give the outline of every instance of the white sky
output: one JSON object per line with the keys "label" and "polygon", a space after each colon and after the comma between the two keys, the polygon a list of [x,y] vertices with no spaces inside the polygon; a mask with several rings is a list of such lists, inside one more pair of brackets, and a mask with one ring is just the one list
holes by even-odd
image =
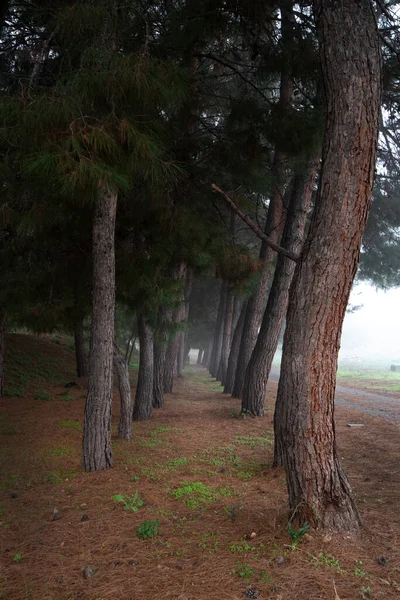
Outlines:
{"label": "white sky", "polygon": [[400,364],[400,288],[396,288],[386,291],[378,290],[362,282],[354,287],[349,302],[354,305],[364,305],[357,311],[346,315],[343,328],[341,344],[340,359],[355,358],[373,360],[387,360],[388,364],[396,362]]}

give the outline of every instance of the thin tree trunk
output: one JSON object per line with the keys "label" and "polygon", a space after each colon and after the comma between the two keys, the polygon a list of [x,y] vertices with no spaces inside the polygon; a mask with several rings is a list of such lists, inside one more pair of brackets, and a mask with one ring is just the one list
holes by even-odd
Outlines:
{"label": "thin tree trunk", "polygon": [[154,340],[153,329],[142,314],[138,312],[138,323],[140,347],[139,372],[133,414],[133,421],[149,420],[152,416],[153,396],[154,349]]}
{"label": "thin tree trunk", "polygon": [[84,377],[88,374],[86,353],[84,343],[84,336],[83,317],[75,323],[74,333],[75,347],[76,363],[76,367],[77,377]]}
{"label": "thin tree trunk", "polygon": [[240,345],[244,323],[246,311],[246,307],[247,301],[243,303],[239,318],[236,325],[232,341],[231,348],[228,361],[228,366],[226,379],[224,389],[224,394],[232,394],[239,353]]}
{"label": "thin tree trunk", "polygon": [[130,382],[128,365],[121,354],[115,340],[114,342],[113,359],[114,367],[118,377],[120,400],[120,417],[118,431],[118,438],[128,440],[132,438],[132,399]]}
{"label": "thin tree trunk", "polygon": [[154,369],[153,392],[153,408],[164,408],[164,377],[165,365],[168,343],[168,328],[171,324],[171,311],[164,305],[159,308],[156,334],[154,340]]}
{"label": "thin tree trunk", "polygon": [[[164,370],[164,378],[163,387],[164,393],[172,393],[173,387],[173,380],[177,373],[177,359],[180,343],[180,333],[174,332],[170,338],[167,349]],[[179,298],[177,308],[173,311],[173,315],[171,321],[173,325],[181,325],[185,319],[185,300],[184,291],[183,289]],[[183,279],[186,273],[186,267],[184,263],[181,263],[175,271],[174,275],[176,279],[184,280]]]}
{"label": "thin tree trunk", "polygon": [[213,377],[217,377],[218,373],[218,369],[220,364],[222,347],[224,319],[226,298],[227,292],[227,282],[223,281],[221,286],[220,297],[218,308],[217,319],[214,337],[213,347],[210,368],[210,372]]}
{"label": "thin tree trunk", "polygon": [[131,353],[132,353],[133,344],[135,339],[135,327],[133,327],[132,332],[127,344],[125,352],[125,362],[129,365]]}
{"label": "thin tree trunk", "polygon": [[219,368],[218,379],[221,383],[221,385],[225,385],[227,373],[230,347],[231,334],[233,314],[234,302],[234,297],[232,292],[228,290],[227,293],[224,320],[223,336],[221,354],[220,366]]}
{"label": "thin tree trunk", "polygon": [[211,356],[213,343],[212,340],[210,340],[204,352],[203,358],[202,360],[202,364],[204,367],[209,368],[210,366],[210,358]]}
{"label": "thin tree trunk", "polygon": [[[279,255],[274,277],[258,338],[246,371],[242,401],[242,412],[250,413],[256,416],[263,416],[267,384],[273,359],[278,343],[279,336],[287,309],[289,290],[296,263],[282,255]],[[288,250],[299,255],[302,246],[306,222],[319,161],[315,161],[304,174],[299,174],[294,177],[291,200],[281,244]]]}
{"label": "thin tree trunk", "polygon": [[4,394],[4,369],[5,347],[5,343],[6,321],[6,315],[0,310],[0,399]]}
{"label": "thin tree trunk", "polygon": [[301,261],[297,265],[290,293],[277,402],[279,409],[276,419],[276,434],[280,441],[287,478],[290,506],[298,519],[318,526],[342,530],[357,530],[360,525],[360,519],[348,481],[342,469],[336,445],[334,419],[335,378],[342,325],[353,280],[356,272],[362,236],[368,215],[374,177],[381,93],[381,68],[378,31],[372,6],[369,0],[349,0],[339,3],[333,0],[314,0],[314,10],[321,47],[321,60],[327,105],[322,167],[315,209]]}
{"label": "thin tree trunk", "polygon": [[204,350],[205,349],[201,348],[198,350],[197,365],[201,365],[202,363],[203,358],[204,354]]}
{"label": "thin tree trunk", "polygon": [[114,318],[115,300],[115,245],[114,241],[117,204],[117,192],[107,189],[99,190],[94,209],[92,240],[93,238],[93,278],[91,335],[90,346],[88,392],[86,400],[83,433],[83,466],[86,471],[95,471],[112,468],[111,431],[111,419],[113,364]]}
{"label": "thin tree trunk", "polygon": [[[246,369],[255,346],[266,302],[267,293],[272,273],[272,262],[277,253],[263,242],[260,251],[260,258],[265,264],[258,287],[248,301],[240,346],[239,355],[232,394],[236,398],[241,398],[243,390]],[[275,182],[272,192],[264,233],[275,243],[279,245],[285,222],[286,214],[283,199],[286,176],[286,167],[287,157],[280,147],[280,141],[278,138],[275,143],[275,150],[272,170]],[[280,87],[280,96],[277,108],[277,118],[284,121],[291,106],[293,87],[292,77],[289,73],[288,65],[284,63],[282,67]],[[284,47],[292,39],[293,15],[291,10],[282,10],[282,42]]]}

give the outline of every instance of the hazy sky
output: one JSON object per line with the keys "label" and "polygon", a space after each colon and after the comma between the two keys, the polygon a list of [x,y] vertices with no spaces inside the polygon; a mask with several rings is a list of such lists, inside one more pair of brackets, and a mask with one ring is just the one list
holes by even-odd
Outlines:
{"label": "hazy sky", "polygon": [[352,305],[364,305],[359,310],[346,316],[343,328],[340,358],[350,357],[387,359],[389,363],[396,362],[400,363],[400,287],[384,292],[362,283],[354,287],[350,299]]}

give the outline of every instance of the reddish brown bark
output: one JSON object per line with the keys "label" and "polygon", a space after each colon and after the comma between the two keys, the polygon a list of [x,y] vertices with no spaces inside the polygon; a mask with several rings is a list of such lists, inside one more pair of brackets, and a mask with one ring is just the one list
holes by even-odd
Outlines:
{"label": "reddish brown bark", "polygon": [[115,247],[114,240],[117,203],[117,192],[108,189],[104,189],[99,192],[95,205],[93,221],[93,281],[92,304],[92,318],[89,362],[90,362],[88,390],[86,401],[83,434],[83,466],[86,471],[97,471],[112,467],[111,434],[111,413],[113,369],[114,314],[115,304]]}
{"label": "reddish brown bark", "polygon": [[297,265],[290,294],[277,403],[279,410],[275,419],[276,438],[279,442],[286,471],[290,507],[301,521],[307,520],[317,526],[346,530],[359,529],[360,519],[348,481],[342,469],[336,446],[334,420],[335,377],[342,325],[350,291],[357,267],[362,236],[368,215],[374,176],[381,94],[381,67],[378,35],[375,17],[370,0],[348,0],[341,2],[330,0],[315,0],[314,9],[321,48],[321,60],[326,96],[326,123],[321,174],[315,210],[301,261]]}
{"label": "reddish brown bark", "polygon": [[152,417],[153,399],[153,383],[154,361],[154,336],[152,327],[143,314],[138,313],[138,324],[140,347],[140,351],[138,380],[135,397],[133,416],[134,421],[148,420]]}

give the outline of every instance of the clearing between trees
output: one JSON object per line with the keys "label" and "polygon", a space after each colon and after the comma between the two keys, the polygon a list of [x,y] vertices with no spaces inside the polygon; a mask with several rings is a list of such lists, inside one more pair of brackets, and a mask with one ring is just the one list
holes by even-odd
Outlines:
{"label": "clearing between trees", "polygon": [[[115,387],[112,442],[115,468],[97,473],[84,473],[81,463],[82,428],[86,391],[84,378],[71,388],[64,385],[74,379],[74,353],[70,347],[43,337],[10,334],[7,343],[7,387],[0,411],[1,502],[0,532],[1,570],[0,597],[4,600],[142,600],[168,598],[184,600],[262,598],[285,600],[341,600],[398,598],[400,593],[399,440],[399,426],[380,418],[338,406],[335,417],[340,453],[365,525],[359,535],[307,532],[290,525],[284,469],[273,469],[273,406],[277,385],[275,381],[269,381],[265,418],[240,418],[240,401],[223,395],[221,386],[201,367],[191,366],[176,384],[175,393],[167,396],[164,410],[156,410],[151,421],[134,422],[132,441],[117,440],[119,402]],[[362,423],[366,426],[358,429],[347,428],[347,423]]]}

